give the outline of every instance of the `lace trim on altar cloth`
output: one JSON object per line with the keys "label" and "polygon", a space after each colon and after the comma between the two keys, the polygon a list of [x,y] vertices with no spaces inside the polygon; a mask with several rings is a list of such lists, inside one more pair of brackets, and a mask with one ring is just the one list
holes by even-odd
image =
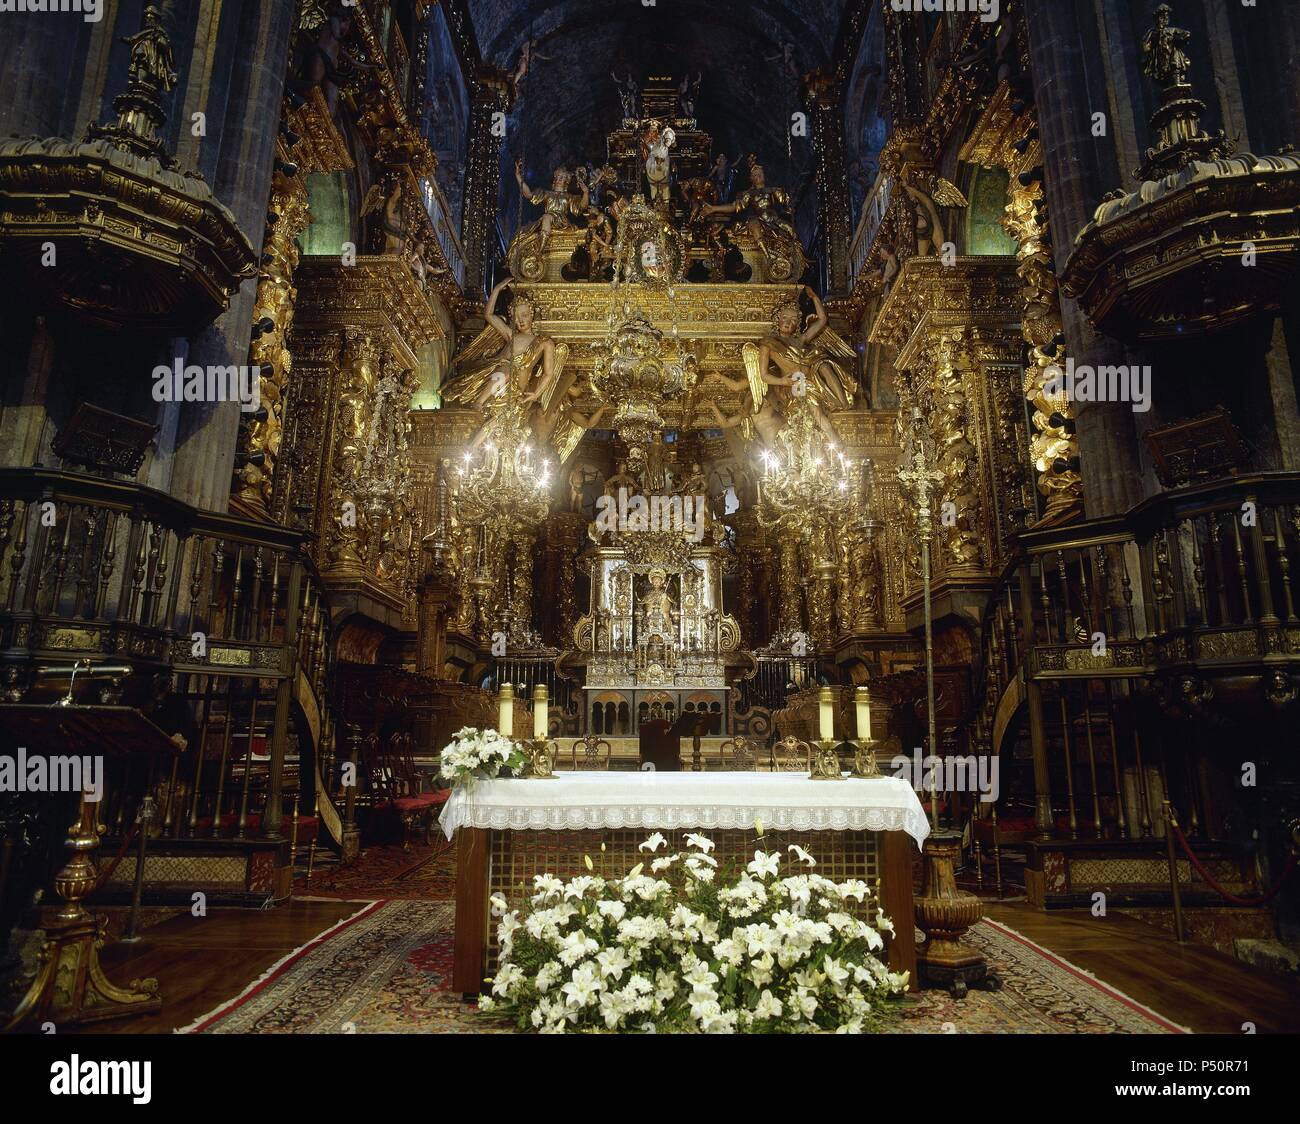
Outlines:
{"label": "lace trim on altar cloth", "polygon": [[921,844],[930,829],[919,803],[915,809],[892,807],[865,807],[853,808],[689,805],[671,806],[640,805],[521,807],[475,804],[466,799],[452,797],[439,821],[448,839],[461,827],[502,830],[627,829],[667,830],[678,829],[750,829],[760,819],[765,829],[800,831],[834,830],[905,831]]}

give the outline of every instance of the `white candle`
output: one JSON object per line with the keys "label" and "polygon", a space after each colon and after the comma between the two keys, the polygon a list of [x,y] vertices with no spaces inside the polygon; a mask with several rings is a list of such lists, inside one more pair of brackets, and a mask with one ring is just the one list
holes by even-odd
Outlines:
{"label": "white candle", "polygon": [[820,738],[826,741],[834,741],[833,724],[833,692],[829,686],[825,686],[820,689],[819,698]]}
{"label": "white candle", "polygon": [[507,737],[513,737],[513,718],[514,698],[513,685],[509,683],[503,683],[500,688],[499,695],[499,712],[498,729],[500,733]]}
{"label": "white candle", "polygon": [[534,686],[533,697],[533,734],[535,739],[542,740],[547,739],[549,722],[548,699],[548,690],[545,684],[539,683]]}
{"label": "white candle", "polygon": [[870,700],[868,688],[860,686],[855,689],[855,698],[858,739],[864,742],[872,741],[871,729]]}

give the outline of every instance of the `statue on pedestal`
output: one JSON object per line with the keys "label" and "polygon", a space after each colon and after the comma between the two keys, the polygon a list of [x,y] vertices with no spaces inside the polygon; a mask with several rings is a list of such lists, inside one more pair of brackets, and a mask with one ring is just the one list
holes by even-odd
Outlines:
{"label": "statue on pedestal", "polygon": [[748,215],[744,222],[767,262],[768,281],[778,282],[795,279],[802,275],[808,264],[799,238],[788,217],[791,212],[790,198],[784,189],[767,187],[764,167],[752,161],[750,171],[750,186],[729,203],[705,205],[703,215],[719,214]]}

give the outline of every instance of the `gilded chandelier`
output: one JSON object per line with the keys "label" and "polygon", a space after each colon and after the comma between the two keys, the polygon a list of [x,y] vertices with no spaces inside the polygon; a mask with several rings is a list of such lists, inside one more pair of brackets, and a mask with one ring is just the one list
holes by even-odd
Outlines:
{"label": "gilded chandelier", "polygon": [[762,455],[763,474],[759,482],[758,518],[764,526],[775,526],[790,518],[809,523],[836,518],[849,507],[851,498],[849,461],[837,446],[821,438],[810,410],[794,408],[778,440],[783,452],[764,451]]}

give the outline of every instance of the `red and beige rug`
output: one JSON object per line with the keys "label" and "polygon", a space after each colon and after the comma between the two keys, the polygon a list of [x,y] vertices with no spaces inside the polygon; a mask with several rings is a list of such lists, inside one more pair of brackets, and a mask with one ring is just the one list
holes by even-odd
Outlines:
{"label": "red and beige rug", "polygon": [[[181,1031],[187,1033],[509,1033],[512,1025],[481,1014],[450,990],[454,905],[448,901],[374,901],[283,959],[243,991]],[[971,991],[963,1001],[952,1000],[945,992],[928,991],[906,1002],[894,1030],[901,1033],[1177,1033],[1185,1030],[1005,926],[986,919],[969,931],[967,939],[985,952],[1005,983],[999,992]]]}
{"label": "red and beige rug", "polygon": [[295,888],[295,897],[306,900],[314,898],[351,901],[430,900],[454,900],[456,881],[456,847],[439,835],[431,845],[413,843],[408,850],[396,844],[368,846],[354,863],[344,866],[317,868],[309,885],[300,879]]}

